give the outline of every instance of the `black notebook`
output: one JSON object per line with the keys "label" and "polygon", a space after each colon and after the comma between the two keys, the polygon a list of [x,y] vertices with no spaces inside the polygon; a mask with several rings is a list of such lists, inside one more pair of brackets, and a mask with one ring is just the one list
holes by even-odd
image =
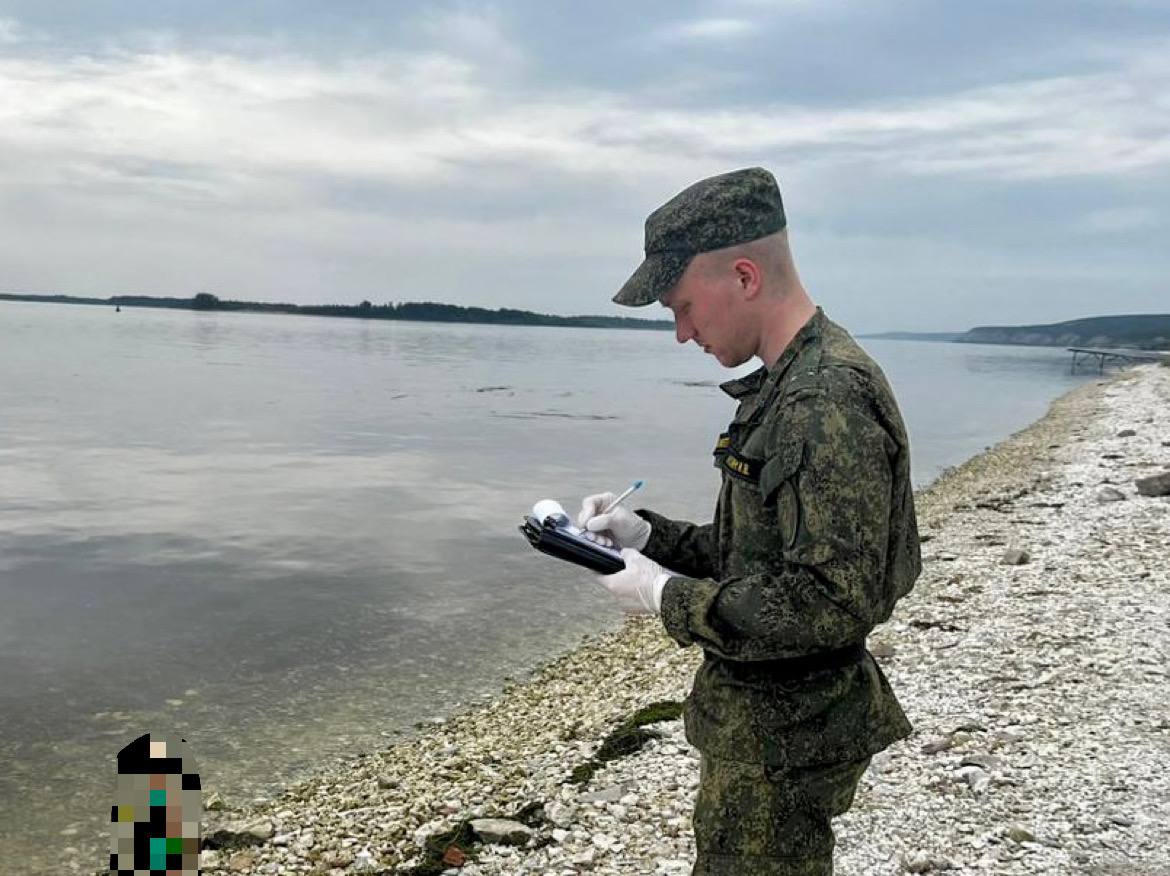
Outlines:
{"label": "black notebook", "polygon": [[[580,565],[602,574],[611,574],[622,570],[626,567],[618,549],[604,546],[587,539],[581,530],[572,524],[563,512],[558,513],[554,512],[539,517],[534,514],[526,516],[519,528],[533,547],[537,550],[559,559]],[[555,504],[544,500],[533,509],[538,514],[545,509],[540,506]]]}

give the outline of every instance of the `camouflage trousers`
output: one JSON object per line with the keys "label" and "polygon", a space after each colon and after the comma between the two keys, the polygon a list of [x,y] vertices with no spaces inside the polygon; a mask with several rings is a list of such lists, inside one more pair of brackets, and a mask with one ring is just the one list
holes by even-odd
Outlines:
{"label": "camouflage trousers", "polygon": [[717,759],[701,756],[701,776],[693,821],[698,855],[692,876],[831,876],[835,841],[830,820],[850,809],[857,786],[871,759],[804,768],[780,770],[760,764]]}

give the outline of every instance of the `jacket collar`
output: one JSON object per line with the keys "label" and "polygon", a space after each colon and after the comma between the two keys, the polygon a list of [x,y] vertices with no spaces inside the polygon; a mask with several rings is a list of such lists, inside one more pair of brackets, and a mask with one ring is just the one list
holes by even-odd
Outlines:
{"label": "jacket collar", "polygon": [[818,306],[815,312],[796,334],[775,362],[770,366],[764,365],[744,377],[734,379],[720,384],[720,388],[731,397],[738,400],[751,393],[758,393],[765,383],[778,381],[809,342],[822,335],[825,318],[822,309]]}
{"label": "jacket collar", "polygon": [[730,380],[720,384],[720,388],[734,399],[739,399],[746,395],[757,392],[766,380],[768,376],[768,368],[762,366],[744,377]]}

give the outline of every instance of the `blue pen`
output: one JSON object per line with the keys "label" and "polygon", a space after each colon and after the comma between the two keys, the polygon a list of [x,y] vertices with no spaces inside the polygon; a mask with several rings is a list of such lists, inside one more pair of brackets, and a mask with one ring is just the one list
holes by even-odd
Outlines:
{"label": "blue pen", "polygon": [[597,516],[607,514],[611,511],[632,493],[643,486],[644,481],[640,479],[633,482],[631,486],[611,502],[605,509],[600,512]]}

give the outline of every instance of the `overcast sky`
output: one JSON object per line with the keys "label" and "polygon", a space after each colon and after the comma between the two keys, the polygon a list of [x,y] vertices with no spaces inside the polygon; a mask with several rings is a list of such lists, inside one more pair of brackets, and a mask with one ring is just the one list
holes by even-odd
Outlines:
{"label": "overcast sky", "polygon": [[0,291],[180,295],[210,290],[221,297],[305,303],[424,300],[552,312],[667,316],[659,307],[629,311],[608,300],[641,259],[642,223],[649,210],[700,177],[758,163],[774,171],[784,195],[794,251],[806,286],[832,317],[856,331],[962,329],[975,324],[1043,322],[1108,313],[1170,312],[1170,5],[1162,0],[980,0],[976,3],[860,0],[714,0],[710,2],[439,2],[107,0],[0,2]]}

